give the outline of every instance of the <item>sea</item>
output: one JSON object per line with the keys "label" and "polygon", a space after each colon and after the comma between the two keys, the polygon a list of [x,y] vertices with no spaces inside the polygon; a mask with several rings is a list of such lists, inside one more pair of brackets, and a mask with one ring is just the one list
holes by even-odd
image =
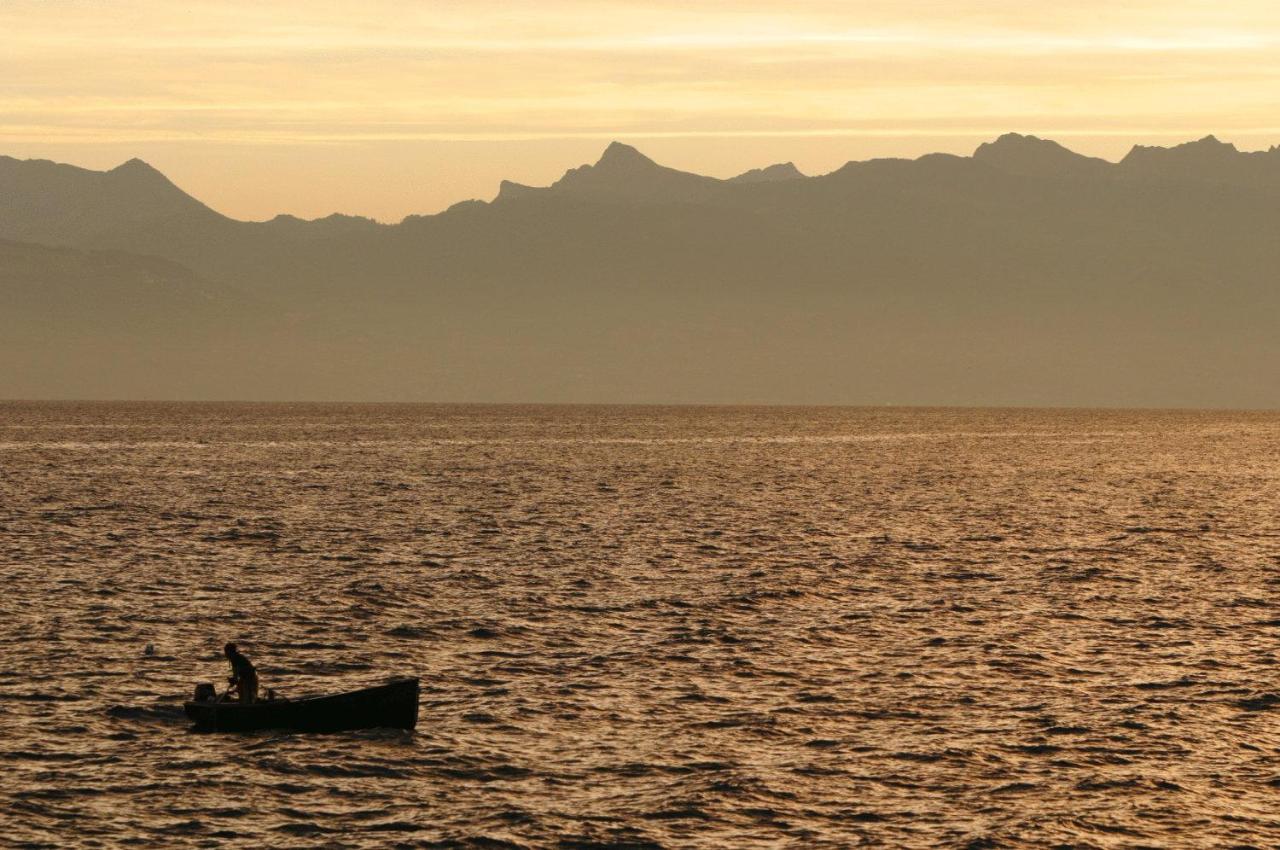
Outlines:
{"label": "sea", "polygon": [[[994,409],[106,403],[2,403],[0,419],[0,846],[26,847],[632,848],[1248,848],[1280,845],[1280,413]],[[180,709],[200,681],[226,686],[225,641],[235,641],[259,668],[263,687],[291,697],[353,689],[412,674],[423,682],[415,732],[197,734]]]}

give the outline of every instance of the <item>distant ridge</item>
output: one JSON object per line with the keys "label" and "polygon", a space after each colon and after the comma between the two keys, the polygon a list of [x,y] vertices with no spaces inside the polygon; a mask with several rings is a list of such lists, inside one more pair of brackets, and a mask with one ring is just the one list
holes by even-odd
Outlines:
{"label": "distant ridge", "polygon": [[1160,179],[1180,179],[1218,182],[1244,186],[1280,188],[1280,148],[1273,146],[1267,151],[1241,152],[1231,143],[1222,142],[1212,134],[1199,140],[1167,148],[1159,147],[1135,146],[1121,162],[1120,167],[1131,174]]}
{"label": "distant ridge", "polygon": [[1099,158],[1087,157],[1074,152],[1053,141],[1015,133],[1008,133],[991,142],[980,145],[973,154],[974,159],[1010,173],[1049,177],[1077,178],[1087,176],[1097,176],[1111,167],[1111,163]]}
{"label": "distant ridge", "polygon": [[543,188],[503,181],[493,201],[470,200],[390,226],[340,213],[311,221],[283,215],[264,222],[239,222],[212,211],[139,159],[102,173],[46,161],[0,160],[0,285],[0,396],[774,403],[1280,407],[1280,286],[1280,149],[1247,153],[1213,137],[1168,148],[1136,147],[1118,164],[1080,155],[1051,140],[1011,132],[978,147],[970,157],[942,154],[852,162],[828,174],[806,176],[787,162],[721,179],[668,168],[622,142]]}
{"label": "distant ridge", "polygon": [[1176,162],[1187,165],[1205,165],[1237,160],[1243,155],[1233,144],[1222,142],[1213,135],[1208,135],[1198,140],[1184,143],[1168,148],[1156,146],[1135,145],[1121,162],[1130,164],[1156,162]]}
{"label": "distant ridge", "polygon": [[[79,220],[105,219],[103,229],[140,225],[145,221],[196,218],[232,222],[185,193],[151,165],[136,157],[104,172],[38,159],[26,160],[0,155],[0,236],[24,237],[12,213],[19,204],[30,215],[32,235],[43,238],[43,230],[56,229],[45,217],[73,210]],[[978,146],[970,159],[1009,174],[1070,179],[1105,176],[1177,181],[1190,180],[1237,184],[1242,187],[1280,186],[1280,145],[1264,151],[1243,152],[1213,135],[1169,147],[1135,145],[1119,163],[1076,153],[1055,141],[1011,132]],[[597,162],[570,169],[549,187],[535,187],[508,180],[501,181],[495,202],[554,195],[584,199],[631,202],[705,199],[720,186],[812,180],[789,161],[754,169],[724,180],[662,166],[631,145],[611,141]],[[309,221],[285,213],[260,224],[303,235],[309,226],[320,234],[385,226],[365,217],[336,213]],[[880,163],[905,162],[927,163],[965,158],[942,154],[927,154],[916,160],[851,161],[831,174]],[[430,216],[412,215],[417,222]]]}
{"label": "distant ridge", "polygon": [[495,201],[507,201],[527,196],[543,190],[507,180],[503,180],[500,184],[499,191]]}
{"label": "distant ridge", "polygon": [[785,162],[762,168],[753,169],[729,179],[729,183],[745,183],[774,182],[803,178],[806,176],[791,162]]}
{"label": "distant ridge", "polygon": [[685,200],[699,196],[709,187],[719,183],[717,179],[680,171],[659,165],[633,147],[615,141],[609,145],[596,163],[572,169],[550,187],[553,192],[584,198],[602,198],[633,201],[670,200]]}
{"label": "distant ridge", "polygon": [[182,191],[160,172],[141,160],[131,159],[106,173],[40,160],[23,161],[0,156],[0,213],[21,204],[24,216],[7,215],[6,235],[25,225],[35,228],[66,229],[70,232],[85,228],[106,232],[144,226],[151,222],[179,217],[189,219],[198,218],[211,222],[224,218]]}
{"label": "distant ridge", "polygon": [[308,220],[285,214],[278,215],[264,224],[282,232],[291,231],[297,235],[305,236],[324,237],[352,233],[369,232],[383,226],[374,220],[366,217],[334,213],[325,217]]}

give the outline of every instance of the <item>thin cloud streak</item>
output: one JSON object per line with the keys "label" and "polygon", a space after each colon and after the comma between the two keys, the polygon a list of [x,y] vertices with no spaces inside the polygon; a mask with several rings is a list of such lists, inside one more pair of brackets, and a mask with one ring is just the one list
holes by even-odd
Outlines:
{"label": "thin cloud streak", "polygon": [[1029,52],[1093,53],[1202,52],[1264,50],[1280,46],[1280,39],[1253,32],[1193,33],[1158,38],[1135,33],[1116,33],[1067,37],[1042,32],[985,33],[910,31],[868,31],[764,33],[748,31],[706,32],[675,32],[628,36],[561,38],[463,39],[367,37],[357,34],[293,35],[255,38],[238,36],[178,39],[160,42],[148,37],[121,36],[114,38],[65,34],[44,34],[9,43],[11,52],[23,46],[36,53],[58,48],[91,54],[119,52],[161,54],[231,54],[280,56],[290,54],[384,54],[389,51],[425,55],[465,52],[520,54],[567,52],[575,53],[724,51],[729,52],[755,51],[761,48],[802,50],[812,46],[879,47],[901,51],[954,52],[1002,51],[1021,54]]}

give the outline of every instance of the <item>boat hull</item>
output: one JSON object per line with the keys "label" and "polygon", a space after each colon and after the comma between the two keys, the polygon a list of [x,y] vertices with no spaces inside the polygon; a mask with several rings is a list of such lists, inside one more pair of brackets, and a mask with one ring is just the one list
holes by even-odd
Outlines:
{"label": "boat hull", "polygon": [[231,702],[188,702],[184,704],[185,713],[194,722],[196,731],[219,732],[241,732],[268,729],[285,729],[308,732],[333,732],[371,728],[414,729],[417,721],[419,694],[419,679],[411,678],[394,681],[384,685],[340,694],[295,700],[278,700],[247,705]]}

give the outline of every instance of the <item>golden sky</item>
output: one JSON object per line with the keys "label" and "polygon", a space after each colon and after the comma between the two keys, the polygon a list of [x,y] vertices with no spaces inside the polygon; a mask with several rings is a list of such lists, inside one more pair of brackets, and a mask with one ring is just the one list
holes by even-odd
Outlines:
{"label": "golden sky", "polygon": [[491,198],[501,178],[545,185],[571,166],[595,160],[610,139],[627,141],[667,165],[722,176],[787,159],[809,173],[827,172],[852,159],[940,150],[968,154],[978,143],[1010,130],[1052,137],[1079,151],[1118,159],[1133,143],[1169,144],[1213,133],[1246,149],[1280,143],[1280,3],[1275,0],[796,0],[682,0],[505,0],[243,2],[239,0],[0,0],[0,153],[104,168],[141,156],[214,208],[240,218],[265,218],[282,211],[309,217],[340,211],[392,220],[473,197]]}

